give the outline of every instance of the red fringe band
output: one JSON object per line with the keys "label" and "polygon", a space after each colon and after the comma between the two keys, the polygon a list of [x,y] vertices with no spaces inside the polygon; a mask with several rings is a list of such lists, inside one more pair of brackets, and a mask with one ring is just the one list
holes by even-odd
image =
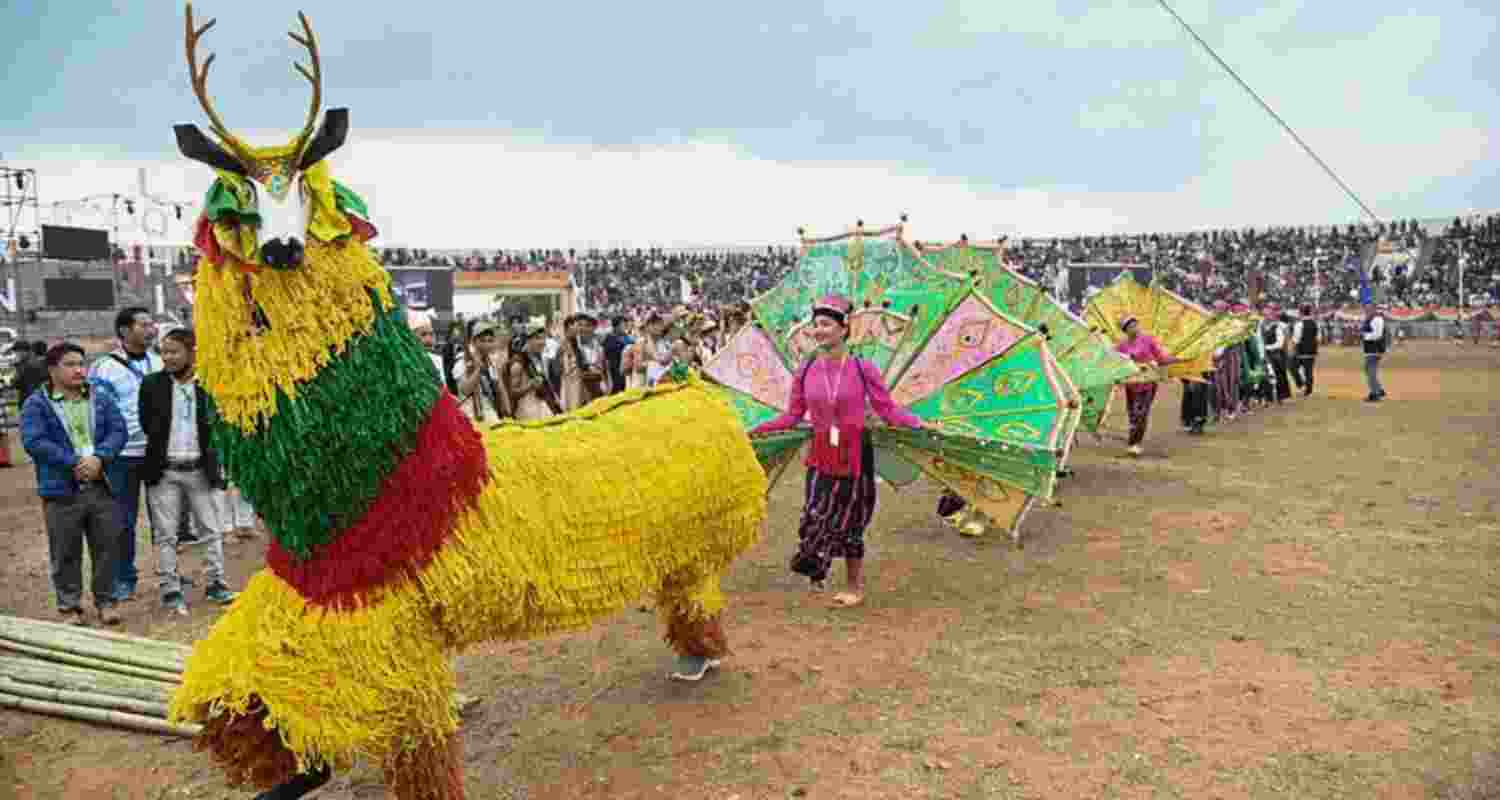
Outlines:
{"label": "red fringe band", "polygon": [[224,256],[214,235],[213,223],[208,220],[207,216],[199,216],[194,237],[194,245],[205,258],[215,265],[222,264]]}
{"label": "red fringe band", "polygon": [[385,784],[390,794],[399,800],[464,800],[462,740],[460,731],[455,733],[440,743],[425,741],[417,743],[414,749],[405,750],[384,765]]}
{"label": "red fringe band", "polygon": [[256,699],[252,714],[233,717],[226,713],[209,718],[194,741],[194,750],[209,750],[213,759],[222,765],[231,786],[251,786],[258,789],[270,789],[292,778],[296,773],[296,756],[283,745],[277,731],[263,725],[268,712]]}
{"label": "red fringe band", "polygon": [[377,230],[373,225],[351,214],[346,214],[345,217],[351,225],[352,231],[352,235],[361,243],[370,241],[377,236]]}
{"label": "red fringe band", "polygon": [[722,658],[730,653],[726,635],[723,629],[720,615],[716,614],[710,617],[693,617],[675,609],[670,617],[664,639],[679,655],[693,657]]}
{"label": "red fringe band", "polygon": [[276,574],[295,588],[309,603],[343,609],[358,607],[367,592],[422,570],[446,540],[456,518],[472,504],[488,480],[488,464],[481,436],[463,414],[454,397],[444,390],[417,434],[414,447],[386,479],[379,494],[361,518],[305,561],[300,561],[273,539],[267,554],[267,563]]}

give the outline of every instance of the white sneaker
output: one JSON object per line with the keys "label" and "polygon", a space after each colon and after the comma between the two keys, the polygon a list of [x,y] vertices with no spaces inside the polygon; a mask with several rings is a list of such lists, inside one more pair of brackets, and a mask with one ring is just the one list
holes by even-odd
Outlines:
{"label": "white sneaker", "polygon": [[1143,454],[1143,450],[1141,446],[1137,445],[1133,445],[1126,449],[1129,455],[1135,456],[1139,456]]}

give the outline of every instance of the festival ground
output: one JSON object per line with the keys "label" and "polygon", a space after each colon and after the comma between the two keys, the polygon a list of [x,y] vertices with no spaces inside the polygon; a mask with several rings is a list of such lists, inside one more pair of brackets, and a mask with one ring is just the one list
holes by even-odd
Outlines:
{"label": "festival ground", "polygon": [[[460,659],[461,689],[482,699],[463,727],[470,798],[741,798],[1427,797],[1440,781],[1464,778],[1475,755],[1494,754],[1500,735],[1500,349],[1429,342],[1402,345],[1384,365],[1388,401],[1366,405],[1357,352],[1332,347],[1319,362],[1318,396],[1188,437],[1177,423],[1179,391],[1170,387],[1159,398],[1144,458],[1127,459],[1122,442],[1082,436],[1060,509],[1039,509],[1025,523],[1026,550],[1012,551],[1002,539],[964,540],[934,517],[936,491],[924,484],[898,494],[884,487],[871,538],[869,603],[859,610],[831,610],[786,571],[801,498],[799,481],[786,481],[773,499],[769,535],[728,577],[733,658],[699,685],[667,682],[670,659],[652,615],[631,612],[580,635],[477,649]],[[0,711],[0,798],[239,798],[208,759],[185,742]],[[29,469],[0,470],[0,613],[53,618],[40,507]],[[143,574],[144,599],[124,608],[128,632],[187,642],[206,631],[217,611],[199,599],[188,620],[170,621],[159,611]],[[320,799],[384,797],[377,768],[340,775]],[[227,544],[229,573],[237,585],[260,564],[264,541]],[[1119,402],[1110,425],[1125,426]]]}

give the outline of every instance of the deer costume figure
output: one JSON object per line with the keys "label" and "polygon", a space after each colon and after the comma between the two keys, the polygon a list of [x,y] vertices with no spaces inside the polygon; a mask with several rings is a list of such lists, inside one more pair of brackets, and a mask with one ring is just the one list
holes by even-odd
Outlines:
{"label": "deer costume figure", "polygon": [[366,243],[375,234],[359,196],[332,180],[324,158],[344,141],[348,111],[330,110],[314,136],[321,75],[317,44],[305,15],[294,39],[311,53],[312,108],[304,130],[285,147],[252,148],[229,132],[210,103],[205,84],[212,57],[198,67],[195,45],[213,22],[196,29],[187,6],[187,55],[195,90],[211,121],[217,144],[190,124],[175,128],[181,152],[216,171],[195,239],[202,253],[195,279],[200,379],[210,399],[214,444],[227,471],[274,532],[266,564],[192,653],[169,711],[172,719],[204,725],[198,743],[224,765],[233,782],[271,790],[261,797],[299,797],[360,757],[380,762],[395,797],[457,800],[463,791],[451,655],[476,642],[534,637],[582,628],[653,595],[680,663],[674,677],[698,679],[726,653],[719,575],[758,538],[765,515],[765,475],[733,411],[697,379],[605,398],[569,415],[476,431],[451,395],[431,379],[429,359],[393,297],[386,273]]}

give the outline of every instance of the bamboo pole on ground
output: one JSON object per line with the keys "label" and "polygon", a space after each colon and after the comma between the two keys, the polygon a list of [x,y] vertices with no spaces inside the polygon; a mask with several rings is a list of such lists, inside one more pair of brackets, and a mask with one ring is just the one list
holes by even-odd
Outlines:
{"label": "bamboo pole on ground", "polygon": [[0,693],[7,693],[20,697],[66,704],[103,708],[144,715],[164,720],[168,717],[167,704],[92,692],[65,690],[34,685],[0,678]]}
{"label": "bamboo pole on ground", "polygon": [[91,626],[81,626],[63,623],[4,615],[0,615],[0,626],[17,625],[23,627],[76,635],[122,643],[148,650],[158,650],[179,660],[185,660],[192,650],[191,646],[169,641],[155,639],[110,631]]}
{"label": "bamboo pole on ground", "polygon": [[123,643],[89,637],[70,632],[52,632],[41,629],[30,629],[22,625],[0,621],[0,643],[9,642],[96,659],[117,662],[138,668],[169,673],[181,673],[184,663],[177,658],[143,650]]}
{"label": "bamboo pole on ground", "polygon": [[139,654],[115,645],[101,646],[85,638],[14,636],[0,631],[0,647],[10,642],[51,651],[116,663],[135,668],[176,675],[180,675],[185,667],[181,662],[160,659],[150,654]]}
{"label": "bamboo pole on ground", "polygon": [[168,703],[177,684],[164,684],[158,681],[25,658],[0,656],[0,677],[5,677],[18,682],[67,690],[93,692],[154,702]]}
{"label": "bamboo pole on ground", "polygon": [[181,678],[180,672],[144,668],[122,663],[19,643],[10,639],[0,639],[0,649],[5,649],[47,660],[158,681],[170,685],[180,682]]}
{"label": "bamboo pole on ground", "polygon": [[32,699],[0,691],[0,707],[50,715],[69,719],[107,724],[131,730],[190,738],[201,732],[201,726],[176,724],[146,716],[115,711]]}

